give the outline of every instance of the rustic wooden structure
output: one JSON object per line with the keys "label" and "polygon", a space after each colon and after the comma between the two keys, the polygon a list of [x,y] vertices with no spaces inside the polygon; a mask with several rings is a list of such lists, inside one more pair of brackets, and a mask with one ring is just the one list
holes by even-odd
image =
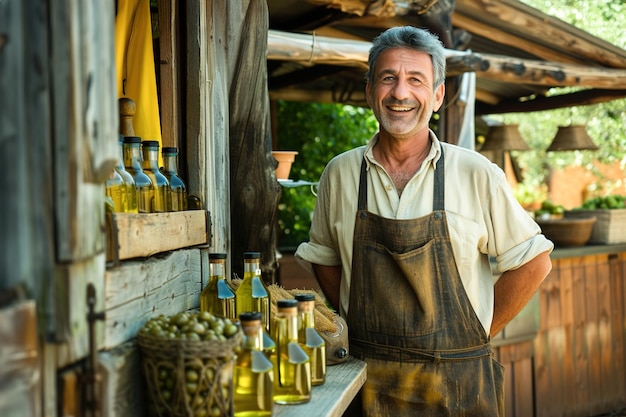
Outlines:
{"label": "rustic wooden structure", "polygon": [[[626,68],[624,55],[596,39],[555,22],[513,1],[467,0],[443,1],[428,15],[436,1],[415,2],[400,16],[390,14],[392,2],[310,0],[295,8],[288,1],[246,2],[158,0],[158,67],[163,146],[177,146],[183,151],[180,166],[191,192],[201,198],[202,210],[197,213],[171,213],[140,216],[106,216],[102,199],[106,177],[118,157],[116,141],[119,121],[114,63],[114,2],[90,1],[10,0],[0,2],[0,133],[3,200],[0,227],[0,338],[3,342],[0,372],[0,414],[7,417],[73,415],[143,415],[145,408],[133,340],[138,329],[149,317],[195,308],[205,280],[209,251],[228,251],[233,271],[239,269],[241,252],[259,249],[263,254],[263,273],[268,281],[275,275],[276,206],[280,192],[271,156],[270,99],[331,97],[332,83],[362,74],[363,62],[317,65],[287,58],[266,60],[266,52],[274,51],[266,34],[317,29],[317,36],[365,42],[384,26],[409,22],[430,22],[451,37],[450,48],[469,47],[473,55],[450,54],[451,76],[472,70],[478,73],[477,108],[482,114],[497,110],[526,111],[546,106],[581,104],[622,96],[625,89],[614,77]],[[607,280],[597,273],[601,302],[585,311],[563,312],[563,330],[551,308],[558,290],[542,291],[542,320],[549,320],[533,344],[499,349],[500,358],[513,366],[516,399],[532,392],[537,416],[559,414],[548,398],[522,381],[533,365],[538,388],[552,388],[571,379],[555,367],[561,357],[582,366],[588,361],[587,377],[600,368],[609,374],[607,342],[619,352],[625,342],[616,322],[624,318],[623,299],[611,290],[610,301],[623,306],[605,311]],[[529,40],[511,25],[498,24],[500,43],[518,54],[507,59],[489,55],[467,42],[458,28],[484,40],[490,37],[485,20],[503,21],[512,12],[520,13],[535,38],[545,38],[543,31],[550,29],[552,46]],[[561,387],[560,404],[577,415],[624,403],[624,390],[617,387],[595,405],[595,380],[577,380],[589,393],[579,404],[570,401],[571,390]],[[580,79],[590,90],[561,99],[541,98],[541,92],[554,85],[566,85]],[[289,10],[332,25],[317,26],[292,17],[293,27],[285,28],[279,19]],[[563,340],[582,341],[572,357],[551,348]],[[583,287],[567,284],[567,275],[559,275],[565,300]],[[621,254],[607,258],[611,273],[624,266]],[[603,257],[584,258],[585,265],[596,260],[599,272],[605,271]],[[610,284],[623,289],[623,274],[611,275]],[[538,97],[532,104],[515,101],[532,93]],[[593,278],[585,276],[585,291],[592,291]],[[450,132],[458,112],[446,116]],[[279,74],[278,66],[298,71]],[[580,267],[591,275],[593,267]]]}
{"label": "rustic wooden structure", "polygon": [[553,257],[553,270],[541,286],[539,293],[538,330],[536,336],[529,340],[504,345],[496,349],[496,356],[506,368],[507,393],[507,416],[592,416],[626,408],[626,316],[626,263],[625,244],[612,247],[600,247],[584,250],[566,249],[558,250]]}

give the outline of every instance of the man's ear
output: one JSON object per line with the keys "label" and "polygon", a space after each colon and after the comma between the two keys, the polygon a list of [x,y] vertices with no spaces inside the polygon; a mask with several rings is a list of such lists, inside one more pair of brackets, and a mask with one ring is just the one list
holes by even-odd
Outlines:
{"label": "man's ear", "polygon": [[435,102],[434,111],[438,111],[442,105],[444,100],[445,94],[445,83],[441,83],[437,88],[435,91]]}

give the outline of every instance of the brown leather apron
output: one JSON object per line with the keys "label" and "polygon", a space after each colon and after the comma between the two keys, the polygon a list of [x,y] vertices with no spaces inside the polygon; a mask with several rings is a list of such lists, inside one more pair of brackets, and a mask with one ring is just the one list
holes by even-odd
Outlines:
{"label": "brown leather apron", "polygon": [[396,417],[413,416],[476,416],[493,417],[504,416],[503,368],[493,358],[489,339],[466,294],[454,258],[444,208],[444,163],[443,150],[435,171],[433,212],[427,216],[406,220],[388,219],[367,211],[367,183],[366,162],[362,162],[354,243],[348,322],[351,355],[367,361],[367,380],[362,390],[362,411],[364,416]]}

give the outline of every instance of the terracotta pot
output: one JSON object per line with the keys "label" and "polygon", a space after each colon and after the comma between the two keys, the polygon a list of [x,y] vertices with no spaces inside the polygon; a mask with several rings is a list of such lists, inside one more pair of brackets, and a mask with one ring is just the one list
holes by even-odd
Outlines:
{"label": "terracotta pot", "polygon": [[299,153],[296,151],[272,151],[273,157],[278,161],[278,165],[275,172],[277,180],[287,180],[289,177],[291,166],[295,159],[295,156]]}

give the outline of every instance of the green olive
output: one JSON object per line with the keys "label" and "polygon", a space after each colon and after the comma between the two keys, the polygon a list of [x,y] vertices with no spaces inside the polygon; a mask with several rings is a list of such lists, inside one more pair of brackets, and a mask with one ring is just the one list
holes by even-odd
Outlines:
{"label": "green olive", "polygon": [[204,397],[200,395],[196,395],[193,400],[192,408],[197,409],[202,408],[206,409],[206,407],[203,407],[204,403],[205,403],[205,399]]}
{"label": "green olive", "polygon": [[170,401],[172,397],[172,395],[171,391],[170,391],[166,389],[160,391],[162,399],[167,402],[168,401]]}
{"label": "green olive", "polygon": [[187,382],[185,385],[187,393],[192,395],[197,393],[198,389],[198,384],[194,382]]}
{"label": "green olive", "polygon": [[189,315],[185,313],[180,313],[176,315],[175,315],[173,319],[175,319],[173,321],[176,325],[180,327],[184,325],[189,322]]}
{"label": "green olive", "polygon": [[231,324],[226,325],[224,328],[224,333],[227,337],[231,337],[235,335],[238,331],[238,327],[234,324],[231,323]]}
{"label": "green olive", "polygon": [[214,317],[210,312],[206,311],[203,311],[198,313],[198,319],[206,322],[210,322]]}
{"label": "green olive", "polygon": [[188,369],[185,374],[186,380],[188,382],[197,382],[199,379],[199,374],[196,370],[192,369]]}
{"label": "green olive", "polygon": [[187,333],[186,334],[186,338],[187,340],[198,341],[202,340],[201,336],[197,333],[193,332],[189,332]]}
{"label": "green olive", "polygon": [[194,417],[208,417],[209,415],[209,414],[206,408],[200,408],[194,411]]}

